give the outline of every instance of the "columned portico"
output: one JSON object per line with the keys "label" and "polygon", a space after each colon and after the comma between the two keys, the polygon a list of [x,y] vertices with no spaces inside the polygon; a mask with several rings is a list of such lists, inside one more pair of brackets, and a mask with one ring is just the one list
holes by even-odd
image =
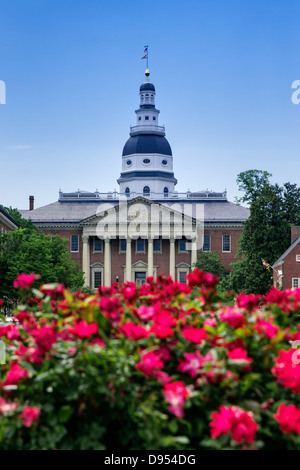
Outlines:
{"label": "columned portico", "polygon": [[89,236],[87,235],[82,235],[83,246],[82,255],[82,269],[84,273],[84,276],[85,286],[90,287],[90,257],[89,240]]}
{"label": "columned portico", "polygon": [[175,240],[172,236],[170,239],[170,275],[175,281]]}
{"label": "columned portico", "polygon": [[126,262],[125,277],[125,281],[128,282],[132,280],[131,277],[131,272],[132,268],[131,263],[132,265],[131,246],[131,238],[128,237],[126,241]]}
{"label": "columned portico", "polygon": [[111,247],[110,240],[109,238],[105,238],[104,258],[104,282],[105,286],[111,286]]}
{"label": "columned portico", "polygon": [[149,238],[148,241],[148,270],[147,272],[148,276],[153,276],[154,272],[153,271],[153,239]]}

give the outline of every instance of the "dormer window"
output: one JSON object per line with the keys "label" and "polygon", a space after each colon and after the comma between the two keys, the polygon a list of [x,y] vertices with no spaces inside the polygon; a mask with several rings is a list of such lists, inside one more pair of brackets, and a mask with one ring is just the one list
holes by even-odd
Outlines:
{"label": "dormer window", "polygon": [[155,115],[154,117],[153,115],[153,121],[157,120],[156,119]]}
{"label": "dormer window", "polygon": [[145,120],[149,120],[149,116],[145,116]]}

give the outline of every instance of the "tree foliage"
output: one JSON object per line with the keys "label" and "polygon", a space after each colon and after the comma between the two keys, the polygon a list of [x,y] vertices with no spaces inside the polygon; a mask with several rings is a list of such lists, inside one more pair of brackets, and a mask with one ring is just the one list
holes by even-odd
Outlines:
{"label": "tree foliage", "polygon": [[40,275],[40,283],[53,282],[57,282],[62,283],[71,289],[79,289],[84,285],[83,273],[72,259],[66,248],[66,241],[57,235],[47,235],[35,229],[31,230],[22,227],[21,229],[3,234],[0,238],[0,298],[6,296],[12,299],[16,297],[17,293],[13,286],[13,282],[17,275],[21,273],[29,274],[33,272]]}
{"label": "tree foliage", "polygon": [[219,258],[217,254],[212,252],[206,252],[201,250],[198,253],[197,261],[195,265],[197,268],[205,272],[209,272],[220,278],[222,278],[223,277],[225,273],[225,269]]}
{"label": "tree foliage", "polygon": [[270,184],[271,174],[265,171],[250,170],[238,174],[237,181],[240,190],[244,191],[244,195],[237,202],[250,203],[250,215],[244,226],[240,239],[238,256],[243,258],[233,265],[231,276],[231,287],[237,291],[264,293],[272,286],[272,273],[262,265],[262,258],[272,265],[290,245],[290,230],[292,225],[300,224],[300,189],[296,184],[286,183],[281,187],[277,184]]}

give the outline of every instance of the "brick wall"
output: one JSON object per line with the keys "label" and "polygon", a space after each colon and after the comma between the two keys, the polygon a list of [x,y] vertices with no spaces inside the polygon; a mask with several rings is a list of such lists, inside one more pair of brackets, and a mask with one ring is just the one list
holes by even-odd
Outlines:
{"label": "brick wall", "polygon": [[283,264],[283,275],[284,273],[283,282],[283,287],[287,289],[293,288],[292,287],[292,278],[300,278],[300,262],[296,262],[296,255],[300,255],[300,241],[294,248],[286,257]]}

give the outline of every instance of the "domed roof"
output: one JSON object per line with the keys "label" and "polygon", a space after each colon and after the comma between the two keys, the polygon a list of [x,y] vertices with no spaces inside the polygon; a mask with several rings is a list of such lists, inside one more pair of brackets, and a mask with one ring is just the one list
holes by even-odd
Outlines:
{"label": "domed roof", "polygon": [[155,153],[159,154],[172,156],[171,148],[169,143],[165,137],[157,135],[145,134],[135,136],[131,136],[127,141],[123,149],[122,156],[132,155],[138,153],[144,154],[151,153]]}
{"label": "domed roof", "polygon": [[144,82],[140,87],[140,92],[147,91],[151,91],[155,92],[155,88],[153,84],[150,82]]}

